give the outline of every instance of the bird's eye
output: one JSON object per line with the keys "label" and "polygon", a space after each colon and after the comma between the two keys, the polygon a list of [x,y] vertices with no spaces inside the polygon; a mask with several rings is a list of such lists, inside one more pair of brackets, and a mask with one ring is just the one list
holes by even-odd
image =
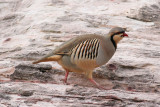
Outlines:
{"label": "bird's eye", "polygon": [[121,37],[124,37],[124,35],[121,35]]}

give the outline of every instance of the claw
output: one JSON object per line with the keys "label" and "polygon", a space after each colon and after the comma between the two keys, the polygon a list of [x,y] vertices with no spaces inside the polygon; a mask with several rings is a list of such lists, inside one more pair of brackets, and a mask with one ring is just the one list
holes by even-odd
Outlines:
{"label": "claw", "polygon": [[95,81],[93,79],[89,79],[90,81],[100,89],[107,90],[111,90],[109,88],[105,88],[101,86]]}

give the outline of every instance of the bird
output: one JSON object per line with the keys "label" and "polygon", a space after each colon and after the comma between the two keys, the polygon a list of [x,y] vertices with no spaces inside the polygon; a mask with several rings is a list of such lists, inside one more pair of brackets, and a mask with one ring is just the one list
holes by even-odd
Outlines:
{"label": "bird", "polygon": [[90,81],[92,83],[98,87],[100,89],[106,89],[99,84],[93,79],[92,74],[94,69],[103,65],[107,63],[112,57],[116,51],[117,47],[117,45],[121,39],[122,40],[124,37],[128,37],[129,36],[125,33],[125,29],[121,27],[113,27],[105,36],[94,34],[86,34],[75,37],[63,43],[47,55],[42,58],[39,60],[33,62],[33,64],[36,64],[42,62],[54,61],[58,62],[58,64],[62,66],[62,68],[66,71],[65,75],[64,82],[67,83],[67,79],[69,74],[69,72],[74,72],[84,74]]}

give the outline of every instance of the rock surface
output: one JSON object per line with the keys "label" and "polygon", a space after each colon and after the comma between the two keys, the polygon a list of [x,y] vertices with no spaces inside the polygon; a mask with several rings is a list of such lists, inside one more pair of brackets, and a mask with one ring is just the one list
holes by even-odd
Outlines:
{"label": "rock surface", "polygon": [[[96,0],[92,1],[88,0],[75,0],[77,1],[69,0],[5,0],[0,2],[0,51],[0,107],[18,107],[16,106],[25,107],[43,107],[45,106],[50,107],[54,106],[58,107],[69,106],[80,107],[84,106],[88,107],[92,106],[95,107],[104,106],[137,107],[160,107],[160,39],[159,34],[160,22],[159,9],[160,11],[159,1],[157,0],[150,2],[150,0],[112,0],[108,1],[102,0],[100,1]],[[70,73],[68,80],[70,86],[63,83],[65,72],[56,62],[48,62],[35,65],[32,65],[31,62],[40,58],[50,52],[64,41],[81,34],[96,34],[105,35],[113,26],[120,26],[126,28],[129,38],[125,38],[119,43],[117,51],[111,60],[107,64],[95,69],[93,76],[95,80],[103,86],[111,90],[99,90],[88,81],[83,75],[72,73]],[[108,66],[112,66],[112,64],[116,65],[117,70],[108,69]]]}
{"label": "rock surface", "polygon": [[136,19],[141,21],[148,22],[159,21],[160,19],[160,6],[159,8],[160,2],[155,3],[157,4],[147,5],[143,6],[138,9],[132,10],[133,13],[128,16],[130,18]]}

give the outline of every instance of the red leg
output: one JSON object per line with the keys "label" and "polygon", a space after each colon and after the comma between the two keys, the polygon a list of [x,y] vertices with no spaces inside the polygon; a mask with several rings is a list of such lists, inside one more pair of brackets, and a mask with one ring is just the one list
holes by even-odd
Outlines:
{"label": "red leg", "polygon": [[98,87],[99,89],[110,90],[108,87],[108,89],[101,86],[95,81],[93,79],[89,79],[92,83]]}
{"label": "red leg", "polygon": [[[105,88],[101,86],[92,79],[88,79],[100,89],[107,90],[111,90],[106,88]],[[109,99],[114,99],[122,101],[123,100],[117,97],[118,96],[109,95],[105,97]]]}
{"label": "red leg", "polygon": [[70,71],[66,70],[65,79],[64,78],[64,83],[67,83],[67,80],[69,72]]}

